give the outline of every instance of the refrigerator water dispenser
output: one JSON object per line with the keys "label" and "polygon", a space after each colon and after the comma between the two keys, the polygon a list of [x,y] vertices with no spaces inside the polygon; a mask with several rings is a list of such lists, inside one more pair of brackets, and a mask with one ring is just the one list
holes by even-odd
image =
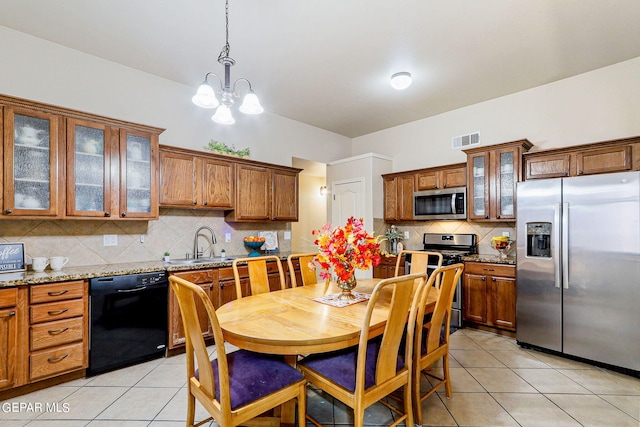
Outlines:
{"label": "refrigerator water dispenser", "polygon": [[552,224],[547,222],[543,222],[539,223],[527,223],[527,257],[540,257],[551,258],[551,234]]}

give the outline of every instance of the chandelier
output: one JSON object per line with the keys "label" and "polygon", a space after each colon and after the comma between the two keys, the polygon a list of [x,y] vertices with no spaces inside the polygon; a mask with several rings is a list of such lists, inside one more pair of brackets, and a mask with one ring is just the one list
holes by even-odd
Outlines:
{"label": "chandelier", "polygon": [[[196,94],[192,98],[193,103],[199,107],[212,109],[217,108],[215,113],[212,117],[213,121],[220,124],[230,125],[235,123],[232,113],[231,108],[234,103],[233,98],[240,98],[240,96],[236,91],[236,86],[238,82],[243,81],[247,83],[249,87],[241,105],[239,111],[246,114],[261,114],[264,110],[253,90],[250,81],[245,78],[239,78],[231,86],[230,68],[236,63],[229,55],[230,48],[229,41],[229,5],[228,0],[226,0],[225,10],[226,18],[226,42],[221,51],[218,58],[218,62],[224,66],[224,84],[218,75],[212,72],[206,74],[203,82],[199,87]],[[208,83],[209,76],[214,76],[218,79],[219,87],[217,91]],[[216,92],[220,95],[221,101],[216,96]]]}

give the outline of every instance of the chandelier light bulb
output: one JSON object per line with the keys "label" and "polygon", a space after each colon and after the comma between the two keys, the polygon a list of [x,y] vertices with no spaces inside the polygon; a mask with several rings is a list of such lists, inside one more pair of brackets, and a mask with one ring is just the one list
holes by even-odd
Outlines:
{"label": "chandelier light bulb", "polygon": [[205,82],[199,86],[196,94],[192,98],[192,102],[196,105],[203,108],[216,108],[219,104],[219,102],[215,95],[214,89],[210,85]]}
{"label": "chandelier light bulb", "polygon": [[401,90],[405,89],[410,86],[412,82],[412,78],[410,72],[399,72],[392,75],[391,78],[390,83],[393,88],[397,90]]}
{"label": "chandelier light bulb", "polygon": [[226,105],[222,104],[217,108],[216,113],[212,116],[212,120],[216,123],[224,125],[231,125],[235,123],[235,119],[234,119],[231,111]]}
{"label": "chandelier light bulb", "polygon": [[243,102],[239,108],[239,111],[246,114],[261,114],[264,110],[260,103],[258,98],[253,91],[254,90],[249,90],[245,96]]}

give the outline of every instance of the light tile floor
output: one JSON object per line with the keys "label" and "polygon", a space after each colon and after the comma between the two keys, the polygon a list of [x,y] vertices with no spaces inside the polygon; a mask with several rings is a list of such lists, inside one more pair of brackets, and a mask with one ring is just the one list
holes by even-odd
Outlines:
{"label": "light tile floor", "polygon": [[[640,379],[539,352],[519,348],[513,339],[471,329],[462,329],[452,335],[450,355],[453,397],[447,400],[443,391],[432,395],[423,405],[426,426],[640,426]],[[0,403],[0,423],[3,427],[26,426],[32,427],[119,426],[128,427],[147,426],[184,427],[186,399],[184,355],[149,362],[91,378],[78,380],[39,391]],[[352,426],[352,413],[343,405],[314,390],[308,390],[308,412],[327,426]],[[365,422],[367,426],[387,425],[391,418],[391,412],[381,404],[367,409]],[[200,407],[196,417],[206,418],[206,414]],[[21,409],[14,404],[30,405]]]}

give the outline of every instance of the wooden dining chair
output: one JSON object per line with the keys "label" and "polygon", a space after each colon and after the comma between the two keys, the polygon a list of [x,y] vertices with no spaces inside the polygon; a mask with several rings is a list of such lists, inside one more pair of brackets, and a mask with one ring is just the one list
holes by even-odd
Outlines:
{"label": "wooden dining chair", "polygon": [[[262,414],[296,398],[298,409],[298,424],[304,427],[306,408],[306,382],[302,374],[278,357],[241,350],[227,354],[221,329],[212,303],[201,287],[181,278],[171,275],[169,281],[178,301],[186,337],[186,356],[188,396],[186,426],[191,427],[200,425],[213,419],[222,427],[231,427],[239,425],[280,426],[280,419],[275,417],[257,417]],[[195,300],[201,301],[206,309],[212,327],[217,355],[216,359],[211,360],[201,332]],[[211,417],[195,425],[195,404],[196,400],[208,411]]]}
{"label": "wooden dining chair", "polygon": [[[430,276],[422,290],[418,304],[418,311],[415,319],[416,323],[413,347],[412,391],[413,395],[412,399],[416,424],[422,425],[423,416],[422,411],[422,402],[444,384],[447,398],[452,397],[449,369],[449,359],[448,355],[452,304],[457,285],[464,268],[463,263],[438,268]],[[435,285],[438,281],[440,285],[439,294],[428,322],[424,322],[425,316],[426,302],[430,292],[439,292]],[[438,382],[427,392],[421,395],[420,381],[422,373]],[[442,358],[442,375],[438,376],[431,371],[431,365]]]}
{"label": "wooden dining chair", "polygon": [[243,295],[243,286],[239,270],[239,264],[246,264],[249,276],[249,285],[250,295],[254,295],[271,291],[269,283],[269,276],[267,266],[267,262],[275,262],[279,277],[279,283],[276,287],[280,289],[286,289],[286,283],[282,264],[280,258],[274,255],[268,255],[257,257],[247,257],[234,259],[232,263],[236,289],[236,294],[238,299],[248,295]]}
{"label": "wooden dining chair", "polygon": [[[419,279],[422,285],[417,288],[419,291],[426,280],[426,273],[391,278],[380,281],[373,290],[367,308],[358,345],[345,350],[323,354],[312,355],[298,362],[298,367],[311,384],[331,395],[353,409],[354,413],[353,426],[363,427],[365,409],[375,403],[380,402],[400,415],[391,426],[395,426],[403,421],[405,426],[413,426],[413,418],[411,400],[411,366],[412,360],[413,328],[408,328],[408,337],[405,352],[401,357],[398,353],[403,333],[407,325],[414,325],[417,308],[412,303],[417,292],[413,292],[415,279]],[[388,304],[388,312],[382,336],[369,339],[372,318],[375,314],[374,310],[380,304]],[[404,388],[404,412],[382,399],[400,388]],[[380,298],[385,293],[391,293],[390,298]],[[312,420],[313,424],[320,425],[317,421]]]}
{"label": "wooden dining chair", "polygon": [[[419,251],[403,250],[398,253],[397,258],[395,271],[395,275],[398,276],[399,274],[401,264],[401,260],[406,259],[407,254],[411,254],[411,264],[410,271],[405,271],[405,274],[414,274],[427,272],[429,264],[429,258],[437,260],[435,266],[442,267],[443,257],[441,253],[432,251]],[[440,284],[436,282],[435,285],[438,290],[440,285]]]}
{"label": "wooden dining chair", "polygon": [[287,260],[291,281],[292,287],[296,287],[298,285],[296,277],[296,270],[294,267],[294,261],[298,261],[300,267],[301,281],[303,286],[318,283],[317,279],[316,270],[309,268],[309,263],[312,262],[317,253],[303,253],[301,254],[292,254],[288,256]]}

